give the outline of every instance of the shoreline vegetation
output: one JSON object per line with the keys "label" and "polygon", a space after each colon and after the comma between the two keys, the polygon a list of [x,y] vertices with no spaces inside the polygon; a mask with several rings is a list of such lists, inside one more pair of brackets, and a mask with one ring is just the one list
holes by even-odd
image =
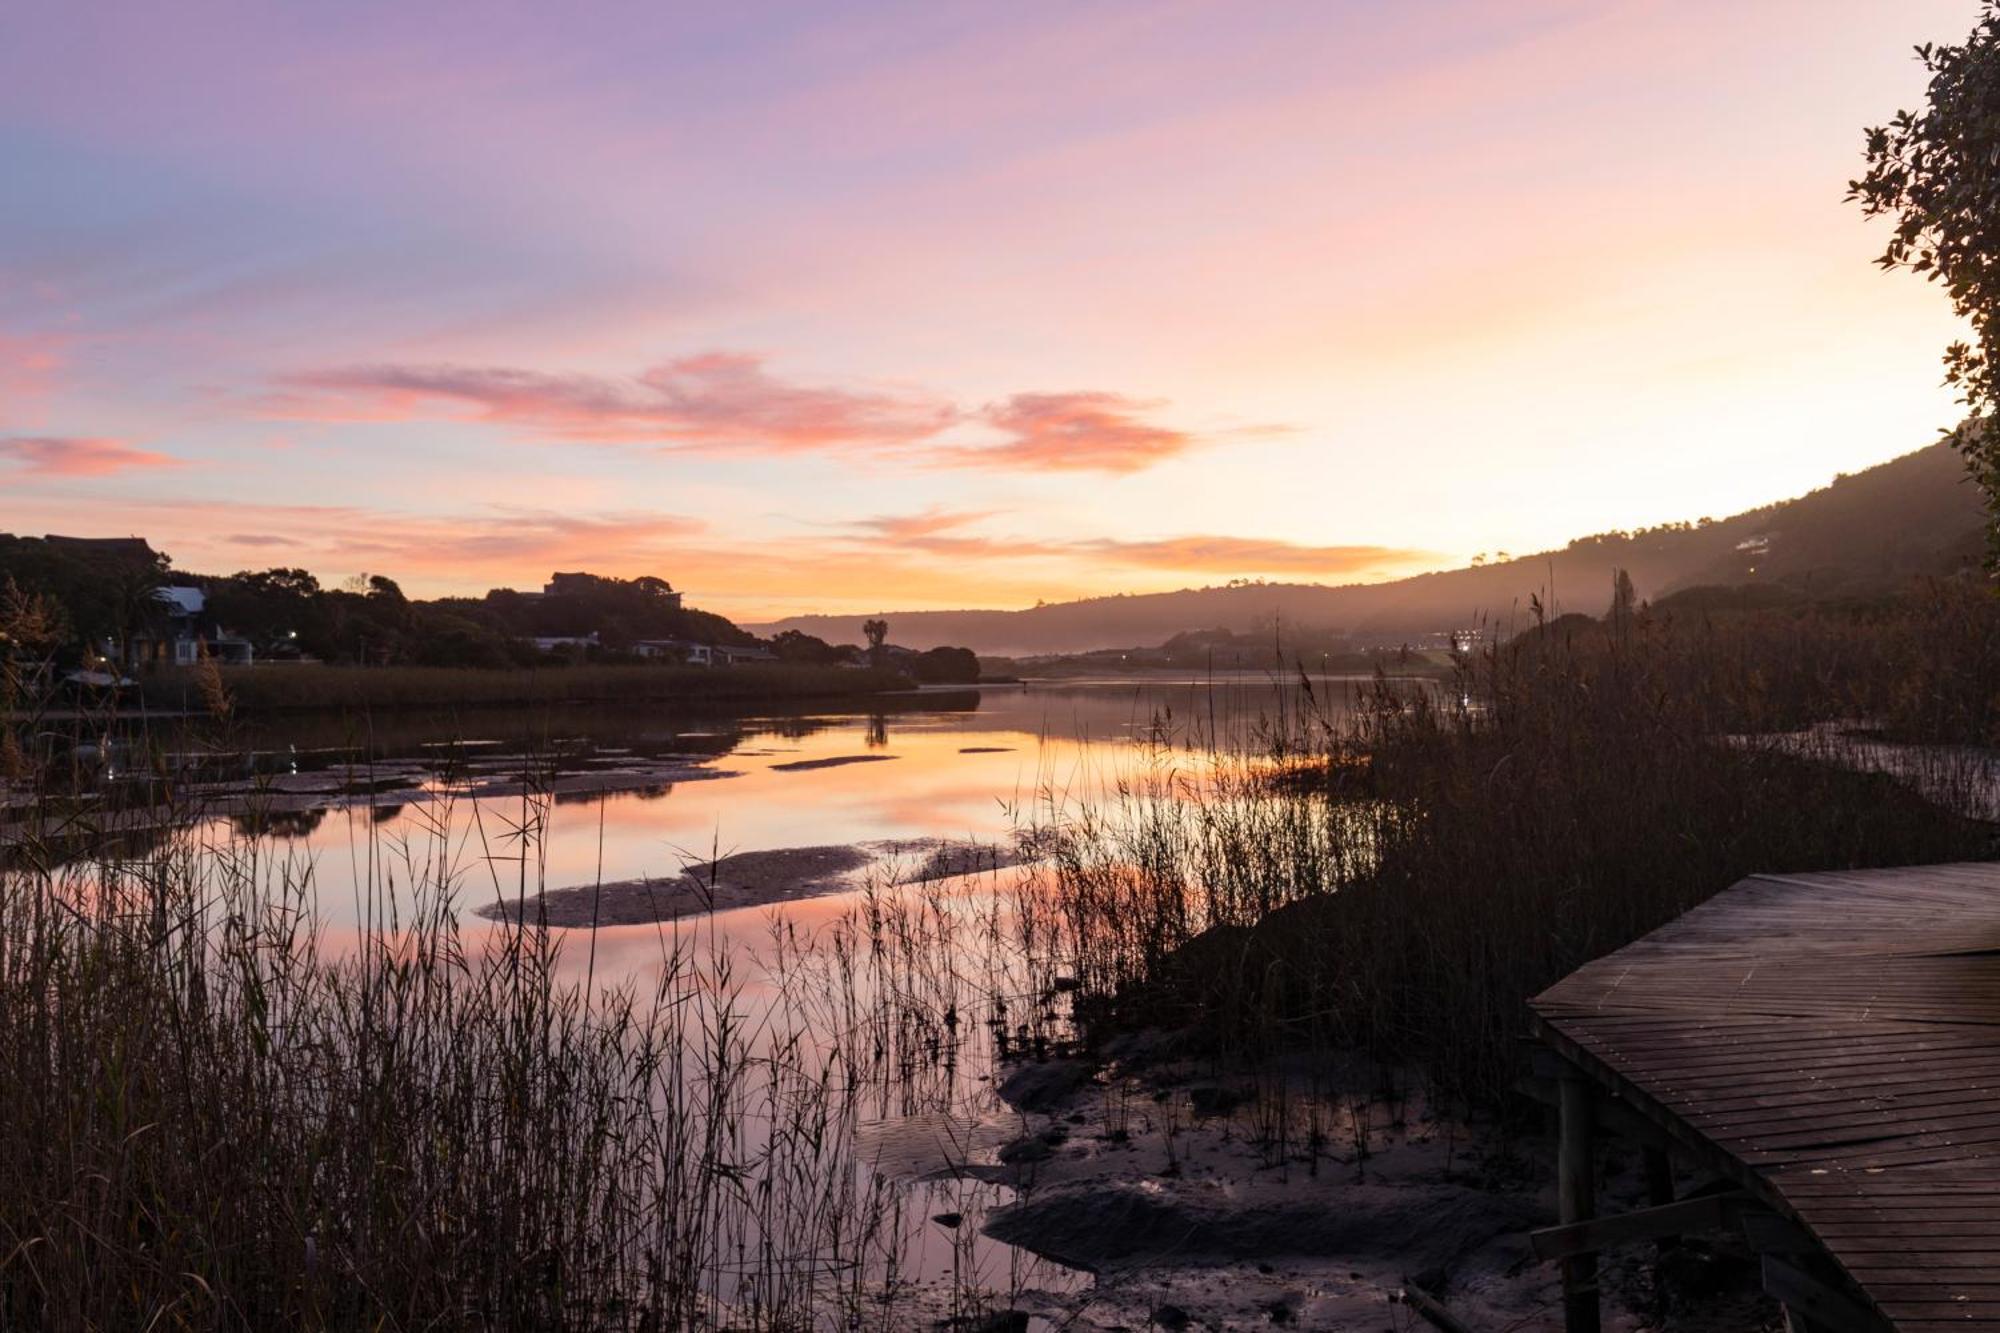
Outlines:
{"label": "shoreline vegetation", "polygon": [[[330,932],[315,903],[312,862],[248,837],[208,844],[189,829],[145,849],[70,856],[38,832],[67,834],[64,767],[8,773],[45,794],[0,870],[0,1033],[0,1236],[0,1322],[50,1328],[123,1327],[177,1319],[217,1327],[463,1324],[602,1330],[955,1326],[1122,1301],[1099,1329],[1201,1298],[1221,1313],[1337,1268],[1361,1306],[1386,1302],[1394,1272],[1343,1229],[1285,1222],[1364,1204],[1386,1236],[1407,1207],[1454,1222],[1425,1290],[1474,1308],[1530,1308],[1550,1274],[1504,1256],[1544,1208],[1537,1111],[1511,1090],[1526,997],[1754,871],[1993,858],[1996,831],[1958,798],[1988,773],[1957,764],[1996,740],[2000,603],[1975,584],[1938,583],[1861,617],[1726,606],[1680,615],[1637,606],[1621,587],[1604,616],[1565,615],[1457,659],[1450,688],[1377,676],[1338,700],[1309,678],[1273,682],[1257,741],[1239,749],[1200,733],[1144,742],[1104,789],[1045,793],[1016,817],[1035,859],[978,869],[984,889],[870,882],[811,932],[775,922],[758,962],[712,944],[713,916],[659,924],[651,971],[602,974],[595,933],[545,924],[534,839],[554,795],[529,788],[505,847],[465,846],[446,801],[413,809],[417,832],[359,834],[379,877],[359,928]],[[1147,1237],[1180,1236],[1197,1206],[1203,1235],[1268,1237],[1263,1286],[1189,1277],[1188,1251],[1136,1249],[1083,1296],[968,1263],[988,1219],[1019,1249],[1075,1258],[1074,1238],[1149,1219]],[[869,1164],[863,1124],[958,1125],[999,1091],[1036,1116],[1022,1139],[948,1163],[951,1208],[918,1204]],[[1367,1105],[1415,1098],[1431,1148],[1371,1185]],[[1915,744],[1922,773],[1865,773],[1810,739],[1835,722]],[[1612,1289],[1612,1305],[1643,1313],[1695,1298],[1649,1270]],[[907,1267],[926,1235],[952,1247],[949,1280],[924,1286]],[[1217,1210],[1209,1171],[1258,1174],[1238,1213]],[[527,905],[527,920],[480,921],[461,909],[489,900]],[[1144,1052],[1165,1049],[1180,1081],[1151,1086]],[[1225,1154],[1192,1119],[1255,1148]],[[1203,1272],[1243,1257],[1219,1240]],[[1025,1167],[1048,1153],[1050,1193]],[[581,897],[546,903],[580,921]]]}
{"label": "shoreline vegetation", "polygon": [[[1565,615],[1461,660],[1446,689],[1376,677],[1344,709],[1303,681],[1267,730],[1267,752],[1230,758],[1191,791],[1185,767],[1168,755],[1107,799],[1041,812],[1056,831],[1048,874],[1077,946],[1078,1012],[1112,1030],[1145,1024],[1195,1030],[1211,1047],[1255,1063],[1305,1051],[1358,1051],[1418,1075],[1444,1103],[1492,1115],[1510,1108],[1526,999],[1588,961],[1641,936],[1751,873],[1995,859],[2000,833],[1990,821],[1993,748],[2000,732],[2000,601],[1975,583],[1936,583],[1864,617],[1764,611],[1663,614],[1616,598],[1605,616]],[[1857,768],[1854,730],[1903,741],[1895,774]]]}

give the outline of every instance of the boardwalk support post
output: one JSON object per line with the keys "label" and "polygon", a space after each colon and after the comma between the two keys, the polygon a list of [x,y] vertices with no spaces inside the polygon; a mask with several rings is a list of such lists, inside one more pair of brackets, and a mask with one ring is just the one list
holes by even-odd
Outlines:
{"label": "boardwalk support post", "polygon": [[[1641,1150],[1649,1204],[1656,1208],[1672,1204],[1675,1200],[1676,1192],[1671,1155],[1663,1148],[1648,1145]],[[1663,1256],[1679,1245],[1679,1235],[1666,1235],[1657,1240],[1656,1252]]]}
{"label": "boardwalk support post", "polygon": [[[1568,1227],[1590,1220],[1595,1214],[1595,1192],[1593,1149],[1594,1090],[1580,1071],[1571,1067],[1560,1078],[1560,1136],[1558,1156],[1559,1220]],[[1600,1333],[1600,1308],[1595,1255],[1587,1252],[1567,1256],[1561,1261],[1566,1333]]]}

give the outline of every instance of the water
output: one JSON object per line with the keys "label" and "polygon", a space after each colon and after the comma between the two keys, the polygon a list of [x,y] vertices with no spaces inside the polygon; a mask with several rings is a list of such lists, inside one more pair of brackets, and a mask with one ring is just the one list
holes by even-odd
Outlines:
{"label": "water", "polygon": [[[282,719],[245,728],[218,747],[184,746],[178,757],[194,777],[181,783],[211,810],[195,833],[218,848],[309,866],[329,948],[395,910],[412,860],[451,862],[468,942],[498,928],[476,911],[520,892],[673,877],[718,855],[931,840],[1006,845],[1021,825],[1135,777],[1141,766],[1200,766],[1210,746],[1249,746],[1296,701],[1296,681],[1237,675],[1198,679],[1105,679],[901,694],[811,708],[740,712],[566,708],[447,716],[398,714],[363,724],[327,719]],[[1009,1196],[978,1171],[1023,1125],[994,1096],[991,1060],[977,1039],[962,1042],[921,1085],[857,1099],[859,1154],[900,1191],[899,1268],[912,1289],[959,1289],[1062,1294],[1089,1280],[980,1235],[983,1212]],[[753,1011],[783,1002],[768,974],[775,932],[788,931],[805,955],[857,907],[860,889],[739,908],[692,920],[568,933],[563,969],[594,984],[644,983],[663,956],[663,931],[752,964],[738,973]],[[1004,921],[1006,872],[967,875],[931,886],[932,900],[956,918]],[[1021,976],[999,977],[970,959],[951,959],[944,970],[986,971],[967,991],[1005,992],[1020,1009],[1043,1000]],[[862,873],[876,882],[897,877],[911,858],[892,855]],[[1314,681],[1320,700],[1342,700],[1358,681]],[[119,756],[107,752],[107,776],[116,781]]]}
{"label": "water", "polygon": [[[233,829],[313,859],[323,908],[335,921],[366,886],[369,867],[354,852],[374,834],[391,843],[430,826],[433,799],[450,791],[468,905],[477,906],[520,877],[506,834],[521,819],[521,774],[531,768],[553,779],[556,801],[538,832],[538,880],[549,889],[644,878],[665,879],[719,854],[916,839],[1000,841],[1041,807],[1116,783],[1147,742],[1184,745],[1213,735],[1244,742],[1284,704],[1288,683],[1248,674],[1211,679],[1096,680],[904,694],[799,712],[728,713],[583,709],[392,716],[363,727],[319,718],[261,724],[241,737],[245,772],[220,775],[211,795],[256,788],[261,819],[236,816]],[[1336,696],[1352,681],[1321,681]]]}

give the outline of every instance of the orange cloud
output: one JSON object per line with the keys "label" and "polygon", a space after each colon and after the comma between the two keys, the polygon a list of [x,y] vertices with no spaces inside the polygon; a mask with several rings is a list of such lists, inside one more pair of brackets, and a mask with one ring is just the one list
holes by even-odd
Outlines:
{"label": "orange cloud", "polygon": [[858,525],[887,540],[907,544],[918,544],[940,537],[944,534],[990,517],[990,513],[978,511],[951,511],[934,507],[917,514],[880,516],[863,521]]}
{"label": "orange cloud", "polygon": [[282,394],[265,402],[280,415],[341,419],[405,419],[437,414],[523,426],[568,439],[653,443],[702,448],[742,447],[777,452],[843,447],[881,448],[923,440],[949,428],[958,414],[949,404],[916,393],[861,392],[789,383],[770,374],[759,357],[718,351],[666,362],[632,377],[548,373],[501,367],[374,365],[296,375],[288,382],[306,395]]}
{"label": "orange cloud", "polygon": [[961,531],[992,515],[983,512],[930,509],[914,515],[876,517],[855,525],[866,532],[859,540],[872,545],[981,560],[1055,558],[1070,560],[1088,559],[1133,567],[1213,574],[1244,575],[1280,574],[1321,578],[1404,572],[1442,559],[1435,552],[1361,544],[1335,545],[1302,544],[1280,540],[1197,534],[1149,540],[1094,539],[1071,541],[990,537]]}
{"label": "orange cloud", "polygon": [[[791,383],[768,372],[762,358],[738,353],[712,352],[672,360],[630,377],[452,365],[375,364],[296,374],[259,402],[265,412],[289,419],[332,421],[402,421],[439,418],[517,426],[560,439],[656,445],[685,450],[847,451],[947,465],[1033,471],[1135,472],[1196,447],[1202,437],[1144,419],[1164,404],[1103,391],[1017,394],[972,413],[924,391],[862,391]],[[1001,436],[995,444],[965,444],[939,438],[960,425],[984,427]]]}
{"label": "orange cloud", "polygon": [[1197,572],[1243,574],[1287,574],[1318,577],[1406,571],[1418,565],[1435,563],[1443,557],[1423,550],[1367,545],[1311,545],[1277,540],[1208,535],[1191,535],[1147,541],[1097,540],[1078,544],[1077,550],[1130,565]]}
{"label": "orange cloud", "polygon": [[0,460],[9,460],[29,475],[65,477],[100,476],[132,469],[178,466],[181,461],[170,456],[138,449],[122,441],[105,437],[13,436],[0,438]]}
{"label": "orange cloud", "polygon": [[1005,443],[961,451],[957,461],[979,465],[1005,464],[1039,470],[1091,470],[1118,473],[1135,472],[1184,452],[1196,443],[1195,437],[1184,431],[1148,423],[1139,414],[1163,406],[1106,392],[1072,392],[1068,393],[1021,393],[981,412],[981,419],[1012,437]]}

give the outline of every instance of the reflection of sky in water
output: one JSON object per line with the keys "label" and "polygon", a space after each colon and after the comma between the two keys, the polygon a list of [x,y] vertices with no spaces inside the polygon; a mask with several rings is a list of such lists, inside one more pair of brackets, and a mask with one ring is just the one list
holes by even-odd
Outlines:
{"label": "reflection of sky in water", "polygon": [[[1162,737],[1179,745],[1212,733],[1245,744],[1288,689],[1259,676],[1194,687],[1106,680],[887,701],[881,709],[842,707],[786,718],[559,715],[544,720],[470,713],[461,727],[404,718],[374,732],[365,748],[383,764],[425,754],[452,737],[490,742],[472,750],[490,762],[536,738],[558,738],[581,767],[620,755],[710,755],[712,767],[734,776],[676,783],[664,790],[594,795],[547,804],[527,882],[551,888],[678,873],[690,859],[708,854],[925,837],[999,839],[1042,802],[1104,791],[1142,759],[1141,739]],[[502,928],[469,912],[519,883],[519,846],[508,837],[525,808],[518,796],[396,808],[340,807],[291,821],[289,834],[263,839],[263,853],[311,859],[326,946],[337,951],[353,940],[355,924],[404,901],[405,857],[425,865],[443,854],[455,865],[467,946]],[[812,952],[855,908],[859,894],[843,893],[662,923],[560,933],[561,975],[644,990],[677,946],[733,956],[741,1011],[757,1031],[830,1033],[831,1025],[799,1012],[768,971],[773,930],[782,922]],[[955,1262],[973,1287],[1073,1290],[1086,1280],[980,1234],[982,1217],[1009,1192],[977,1179],[915,1180],[895,1171],[900,1263],[907,1279],[934,1288],[950,1282]],[[882,1140],[906,1157],[939,1115],[977,1127],[983,1162],[1023,1125],[994,1095],[982,1040],[968,1011],[963,1058],[913,1086],[871,1092],[857,1084],[854,1113],[882,1128]],[[326,764],[328,750],[357,743],[318,724],[269,728],[254,741],[280,771]],[[955,916],[1006,910],[1001,873],[936,886]],[[1024,1011],[1033,1003],[1025,978],[989,974]],[[777,766],[863,755],[889,755],[885,761],[786,770]],[[205,836],[245,847],[226,819],[204,829]],[[942,1226],[932,1216],[964,1213],[963,1230]]]}
{"label": "reflection of sky in water", "polygon": [[[672,783],[667,789],[566,799],[550,806],[528,882],[554,887],[677,874],[691,860],[739,852],[917,837],[1001,837],[1041,800],[1101,789],[1135,759],[1135,745],[1162,721],[1176,741],[1213,729],[1242,740],[1277,703],[1279,687],[1259,675],[1197,686],[1111,681],[957,692],[931,705],[923,698],[900,699],[880,712],[844,704],[797,719],[556,716],[531,722],[468,713],[460,728],[402,720],[395,735],[375,734],[375,754],[384,759],[420,754],[451,738],[546,735],[616,753],[632,748],[712,753],[712,767],[732,777]],[[442,806],[401,809],[335,808],[318,819],[295,820],[287,849],[313,856],[321,908],[338,923],[367,881],[371,833],[376,858],[399,859],[403,842],[425,843]],[[458,800],[450,809],[453,856],[462,872],[462,902],[475,907],[518,880],[519,799]],[[291,737],[281,725],[258,739],[265,748],[295,743],[301,750],[338,743],[323,735]],[[889,756],[885,761],[785,770],[776,766],[862,755]]]}

